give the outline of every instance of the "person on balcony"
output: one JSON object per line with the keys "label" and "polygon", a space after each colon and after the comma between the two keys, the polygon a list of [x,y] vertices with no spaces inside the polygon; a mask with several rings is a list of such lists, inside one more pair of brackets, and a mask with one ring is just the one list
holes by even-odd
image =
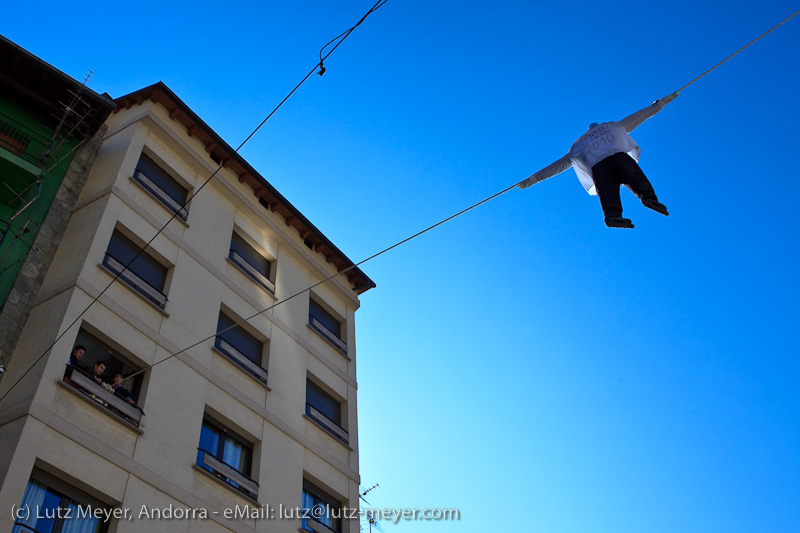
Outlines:
{"label": "person on balcony", "polygon": [[86,352],[86,348],[82,345],[76,345],[73,349],[70,355],[68,360],[68,364],[79,369],[87,374],[89,371],[88,365],[82,360]]}
{"label": "person on balcony", "polygon": [[102,376],[105,371],[107,366],[105,362],[102,361],[98,361],[93,364],[91,375],[90,373],[90,378],[94,380],[97,384],[102,385],[104,382],[103,376]]}
{"label": "person on balcony", "polygon": [[127,389],[122,386],[122,382],[124,381],[124,376],[119,372],[114,375],[112,385],[115,394],[119,396],[132,405],[135,405],[135,401],[133,400],[131,392]]}
{"label": "person on balcony", "polygon": [[68,365],[65,371],[64,378],[70,378],[74,369],[77,370],[89,376],[90,370],[87,364],[82,360],[86,352],[86,348],[82,345],[76,345],[73,349],[68,359]]}

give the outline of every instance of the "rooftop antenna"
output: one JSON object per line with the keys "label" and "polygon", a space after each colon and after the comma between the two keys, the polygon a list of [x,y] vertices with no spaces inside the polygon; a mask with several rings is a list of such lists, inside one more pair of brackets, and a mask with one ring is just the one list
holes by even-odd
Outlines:
{"label": "rooftop antenna", "polygon": [[[381,533],[385,533],[382,527],[378,522],[372,509],[367,509],[365,513],[366,518],[369,525],[369,532],[371,533],[373,526]],[[380,485],[376,483],[376,484],[360,492],[359,497],[362,501],[371,506],[371,504],[366,500],[364,496],[379,486]],[[364,526],[362,524],[360,528],[363,532]]]}

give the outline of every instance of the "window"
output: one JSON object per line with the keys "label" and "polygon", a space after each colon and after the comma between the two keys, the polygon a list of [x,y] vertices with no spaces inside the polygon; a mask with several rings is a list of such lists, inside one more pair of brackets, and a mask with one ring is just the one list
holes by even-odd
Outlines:
{"label": "window", "polygon": [[306,415],[320,425],[330,433],[345,443],[349,443],[349,435],[347,431],[342,428],[342,408],[340,403],[315,383],[307,379],[306,411]]}
{"label": "window", "polygon": [[[143,380],[143,374],[138,374],[132,378],[128,377],[142,369],[131,363],[122,355],[102,341],[82,328],[77,335],[74,346],[83,348],[83,355],[75,354],[78,350],[74,350],[67,361],[67,365],[64,376],[64,382],[90,397],[93,405],[101,405],[111,413],[139,427],[143,413],[141,407]],[[97,383],[94,378],[95,368],[104,370],[98,375],[103,384]],[[95,363],[102,363],[104,367],[96,366]],[[121,379],[115,376],[121,375]]]}
{"label": "window", "polygon": [[229,259],[245,272],[250,277],[274,294],[275,288],[274,284],[270,279],[272,263],[261,255],[257,250],[238,234],[235,231],[232,236],[229,255]]}
{"label": "window", "polygon": [[120,279],[124,281],[135,290],[162,309],[166,306],[167,298],[164,293],[169,268],[164,266],[144,251],[137,256],[141,247],[137,245],[118,230],[114,230],[102,264],[115,274],[120,274]]}
{"label": "window", "polygon": [[309,325],[331,343],[341,351],[346,354],[348,350],[347,346],[342,338],[342,322],[315,300],[310,298],[309,303]]}
{"label": "window", "polygon": [[265,384],[267,383],[268,371],[262,367],[262,357],[264,350],[264,343],[240,326],[236,325],[236,321],[225,314],[221,312],[219,316],[215,343],[215,347],[232,361]]}
{"label": "window", "polygon": [[238,490],[254,499],[257,499],[258,484],[249,477],[252,464],[252,446],[220,425],[208,419],[204,419],[201,432],[196,462],[197,466],[206,470]]}
{"label": "window", "polygon": [[106,507],[64,483],[49,483],[38,478],[49,479],[49,477],[34,472],[27,485],[20,507],[31,511],[24,516],[16,515],[12,533],[66,533],[70,532],[91,533],[101,533],[108,531],[108,524],[95,516],[95,511]]}
{"label": "window", "polygon": [[133,179],[141,185],[170,210],[178,214],[181,219],[186,220],[188,216],[188,212],[183,206],[186,202],[188,195],[187,189],[180,184],[166,171],[162,168],[150,157],[142,152],[134,174]]}
{"label": "window", "polygon": [[302,505],[303,509],[302,528],[308,531],[312,531],[322,533],[328,533],[331,531],[338,533],[342,532],[342,515],[341,504],[338,500],[305,480],[303,486]]}

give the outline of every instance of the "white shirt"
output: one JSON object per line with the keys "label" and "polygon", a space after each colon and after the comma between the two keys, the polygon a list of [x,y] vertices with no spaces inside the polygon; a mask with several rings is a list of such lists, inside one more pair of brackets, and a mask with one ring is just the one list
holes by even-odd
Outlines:
{"label": "white shirt", "polygon": [[580,181],[589,194],[597,195],[591,173],[591,167],[598,162],[616,153],[624,152],[629,154],[634,160],[638,161],[641,151],[633,139],[628,133],[657,113],[668,103],[677,97],[678,93],[674,93],[668,96],[658,100],[651,105],[626,117],[618,122],[607,122],[592,128],[575,141],[567,154],[548,166],[534,173],[527,179],[517,185],[520,188],[525,188],[573,167]]}
{"label": "white shirt", "polygon": [[627,153],[637,162],[641,152],[639,147],[621,124],[617,122],[607,122],[590,129],[575,142],[570,149],[568,155],[571,163],[581,183],[590,195],[596,195],[591,169],[595,164],[612,155],[621,152]]}

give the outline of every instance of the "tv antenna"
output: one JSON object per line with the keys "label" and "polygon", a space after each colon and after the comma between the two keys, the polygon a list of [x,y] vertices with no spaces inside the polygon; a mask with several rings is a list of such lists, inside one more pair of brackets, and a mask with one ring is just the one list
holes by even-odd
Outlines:
{"label": "tv antenna", "polygon": [[[367,521],[370,533],[372,533],[373,525],[379,533],[384,533],[383,529],[376,517],[376,513],[374,509],[366,509],[366,510],[363,516]],[[365,496],[370,492],[379,486],[379,484],[375,484],[359,493],[359,498],[371,508],[371,504],[366,500]],[[365,527],[362,523],[360,526],[361,531],[364,531]]]}

